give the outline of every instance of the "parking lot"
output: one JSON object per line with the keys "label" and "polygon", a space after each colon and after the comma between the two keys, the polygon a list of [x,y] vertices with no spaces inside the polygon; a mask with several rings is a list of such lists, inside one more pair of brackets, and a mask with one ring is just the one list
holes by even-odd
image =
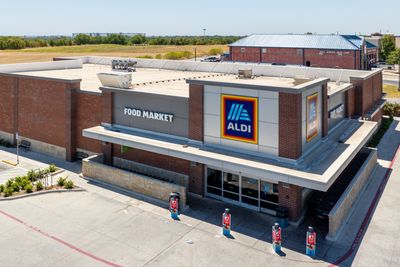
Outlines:
{"label": "parking lot", "polygon": [[[386,170],[387,165],[393,154],[393,141],[397,140],[398,130],[390,138],[385,137],[386,147],[381,148],[380,165],[362,196],[337,242],[333,243],[324,240],[322,236],[317,235],[317,259],[311,259],[305,255],[305,237],[306,223],[297,228],[291,226],[283,231],[283,252],[280,256],[273,253],[271,245],[271,226],[275,221],[274,217],[262,214],[209,199],[189,199],[189,209],[185,210],[178,221],[172,220],[165,206],[134,194],[130,194],[99,184],[93,184],[79,177],[80,164],[61,161],[33,152],[22,152],[20,168],[25,171],[34,168],[42,168],[53,162],[67,171],[59,175],[67,176],[87,191],[83,192],[55,193],[8,201],[0,201],[0,234],[1,266],[169,266],[173,264],[180,266],[269,266],[326,266],[334,262],[348,251],[356,237],[357,231],[367,211],[374,193]],[[232,239],[221,236],[221,214],[226,206],[232,209]],[[0,160],[12,161],[15,156],[11,149],[0,149]],[[0,176],[18,168],[8,166],[0,170]],[[340,266],[350,266],[354,259],[354,254]],[[397,121],[392,128],[399,126]]]}

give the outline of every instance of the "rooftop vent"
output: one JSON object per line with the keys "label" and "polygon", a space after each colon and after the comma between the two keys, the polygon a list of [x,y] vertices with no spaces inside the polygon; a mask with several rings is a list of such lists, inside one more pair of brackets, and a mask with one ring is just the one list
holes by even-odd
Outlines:
{"label": "rooftop vent", "polygon": [[251,79],[252,77],[252,69],[239,69],[238,72],[238,78],[241,79]]}
{"label": "rooftop vent", "polygon": [[119,60],[116,59],[112,60],[112,70],[115,71],[132,72],[136,71],[135,68],[136,63],[137,65],[137,61],[129,60]]}
{"label": "rooftop vent", "polygon": [[100,81],[104,87],[112,87],[119,88],[128,89],[132,87],[132,74],[130,73],[98,73],[97,75]]}

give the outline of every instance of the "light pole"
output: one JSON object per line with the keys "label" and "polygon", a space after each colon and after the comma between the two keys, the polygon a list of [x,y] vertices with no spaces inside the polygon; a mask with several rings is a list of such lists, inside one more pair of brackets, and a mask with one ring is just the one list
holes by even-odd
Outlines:
{"label": "light pole", "polygon": [[17,145],[16,143],[17,147],[16,145],[17,155],[17,165],[19,165],[19,143],[18,145],[19,141],[18,143],[19,137],[18,131],[16,134],[16,141]]}

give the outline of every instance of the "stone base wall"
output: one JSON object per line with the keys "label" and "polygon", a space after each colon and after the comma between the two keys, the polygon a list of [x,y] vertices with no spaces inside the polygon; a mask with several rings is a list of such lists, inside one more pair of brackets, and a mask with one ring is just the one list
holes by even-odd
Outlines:
{"label": "stone base wall", "polygon": [[33,151],[45,154],[60,159],[66,160],[66,149],[63,147],[58,146],[46,143],[28,138],[21,136],[20,135],[19,142],[20,144],[22,140],[30,141],[31,145],[30,150]]}
{"label": "stone base wall", "polygon": [[130,190],[134,192],[148,196],[165,202],[169,202],[169,194],[172,192],[177,192],[181,195],[180,204],[183,208],[186,206],[187,190],[184,186],[166,182],[131,172],[107,165],[102,163],[102,155],[98,155],[87,158],[82,161],[82,172],[83,176],[94,179]]}
{"label": "stone base wall", "polygon": [[341,228],[346,222],[356,200],[362,190],[367,182],[377,163],[377,149],[372,149],[364,148],[360,153],[369,153],[369,155],[364,163],[338,201],[334,207],[329,214],[329,232],[326,238],[329,240],[336,240],[338,234]]}
{"label": "stone base wall", "polygon": [[166,179],[173,182],[175,184],[183,186],[188,189],[189,183],[189,179],[188,175],[186,175],[166,170],[137,162],[124,159],[117,157],[113,157],[113,165],[118,168],[128,170],[152,177],[158,177]]}

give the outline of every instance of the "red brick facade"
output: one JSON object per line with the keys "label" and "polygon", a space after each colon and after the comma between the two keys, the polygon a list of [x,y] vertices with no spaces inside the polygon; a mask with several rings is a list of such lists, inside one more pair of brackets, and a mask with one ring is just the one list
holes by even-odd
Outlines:
{"label": "red brick facade", "polygon": [[121,154],[121,146],[119,145],[113,144],[113,150],[114,156],[129,160],[135,161],[141,163],[175,172],[187,175],[189,175],[190,165],[189,161],[177,158],[159,154],[137,149],[130,148],[127,152]]}
{"label": "red brick facade", "polygon": [[299,158],[302,154],[302,98],[301,94],[279,93],[279,156],[284,158],[295,159]]}
{"label": "red brick facade", "polygon": [[303,207],[302,206],[302,188],[298,186],[290,184],[282,183],[280,182],[278,186],[279,194],[279,204],[280,206],[288,208],[289,214],[289,220],[296,221],[299,219],[302,214]]}
{"label": "red brick facade", "polygon": [[382,72],[372,76],[364,80],[359,79],[355,79],[351,80],[354,88],[354,104],[350,102],[352,98],[349,98],[349,109],[351,112],[351,105],[354,105],[354,115],[365,116],[373,108],[377,101],[379,101],[382,97]]}
{"label": "red brick facade", "polygon": [[66,160],[72,160],[77,148],[88,150],[94,152],[100,152],[100,142],[92,140],[82,137],[82,129],[100,124],[101,122],[100,113],[100,95],[95,95],[87,96],[79,90],[80,86],[79,82],[72,82],[65,80],[60,80],[26,77],[13,77],[6,74],[0,76],[0,131],[8,132],[15,135],[18,132],[20,136],[45,143],[62,147],[66,149]]}
{"label": "red brick facade", "polygon": [[361,51],[359,50],[334,50],[314,49],[292,48],[273,48],[251,47],[230,47],[230,56],[232,61],[242,62],[265,63],[274,63],[294,65],[302,65],[314,67],[329,68],[358,69],[362,69],[360,57]]}

